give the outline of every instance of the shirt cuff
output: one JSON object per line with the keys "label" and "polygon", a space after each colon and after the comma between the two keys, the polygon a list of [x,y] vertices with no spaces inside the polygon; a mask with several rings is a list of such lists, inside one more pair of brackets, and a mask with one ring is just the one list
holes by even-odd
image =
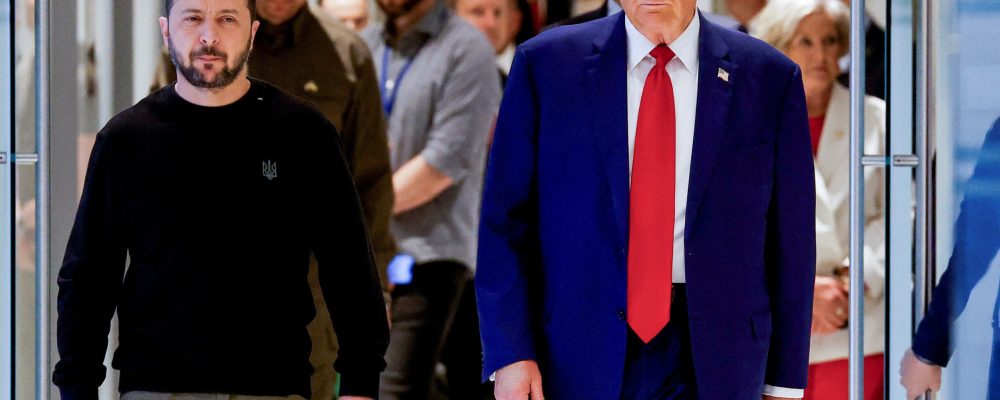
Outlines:
{"label": "shirt cuff", "polygon": [[[439,172],[449,177],[455,182],[461,181],[471,168],[471,159],[478,157],[474,148],[464,152],[456,151],[448,147],[442,143],[431,142],[422,150],[420,154],[429,165]],[[485,144],[483,148],[485,151]]]}
{"label": "shirt cuff", "polygon": [[493,372],[489,377],[489,381],[491,382],[495,382],[496,380],[496,372]]}
{"label": "shirt cuff", "polygon": [[804,398],[804,389],[800,389],[780,387],[768,385],[764,386],[763,394],[769,396],[789,398]]}

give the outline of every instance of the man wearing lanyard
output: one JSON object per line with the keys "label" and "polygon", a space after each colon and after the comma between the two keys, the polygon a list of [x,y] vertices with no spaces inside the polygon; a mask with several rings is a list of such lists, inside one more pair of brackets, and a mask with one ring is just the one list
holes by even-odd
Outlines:
{"label": "man wearing lanyard", "polygon": [[[388,21],[370,27],[361,34],[370,47],[377,69],[388,128],[395,198],[394,217],[391,228],[400,251],[413,259],[412,280],[393,289],[391,344],[387,354],[390,366],[382,376],[380,399],[427,398],[433,373],[453,321],[458,300],[465,290],[471,290],[476,250],[475,246],[482,181],[488,139],[500,97],[500,82],[496,73],[493,48],[481,33],[450,12],[437,0],[377,0]],[[473,391],[480,390],[477,372],[482,367],[476,350],[468,364],[449,365],[449,388]],[[479,394],[453,391],[450,398],[472,399]],[[478,334],[463,339],[478,344]],[[466,378],[459,378],[454,373],[465,373]]]}

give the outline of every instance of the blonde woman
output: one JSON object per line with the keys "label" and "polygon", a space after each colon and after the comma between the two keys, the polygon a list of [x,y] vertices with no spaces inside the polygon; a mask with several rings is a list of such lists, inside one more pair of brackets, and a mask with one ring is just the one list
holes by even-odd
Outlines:
{"label": "blonde woman", "polygon": [[[880,169],[865,170],[865,200],[866,206],[864,266],[854,265],[849,258],[849,91],[835,80],[841,72],[837,62],[848,51],[849,11],[841,0],[771,0],[751,24],[751,34],[771,44],[797,63],[802,71],[816,171],[817,264],[810,357],[809,384],[804,398],[816,400],[848,399],[848,285],[844,278],[849,269],[863,267],[865,284],[864,341],[865,399],[882,399],[884,390],[883,370],[884,314],[884,180]],[[865,153],[880,154],[884,151],[885,106],[882,100],[867,95],[865,102]]]}

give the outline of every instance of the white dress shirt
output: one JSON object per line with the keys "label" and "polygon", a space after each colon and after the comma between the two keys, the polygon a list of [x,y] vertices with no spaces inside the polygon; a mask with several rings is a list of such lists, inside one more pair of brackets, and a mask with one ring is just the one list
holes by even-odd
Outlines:
{"label": "white dress shirt", "polygon": [[[667,63],[666,69],[672,83],[675,103],[676,128],[674,245],[673,252],[672,278],[674,283],[686,283],[684,235],[688,188],[694,136],[698,89],[700,18],[696,14],[683,33],[667,46],[675,53],[675,57]],[[628,47],[627,82],[629,173],[631,177],[637,123],[642,93],[648,74],[656,64],[655,59],[649,54],[656,46],[638,31],[626,16],[625,21]],[[800,398],[804,397],[804,390],[765,385],[763,394],[777,397]]]}

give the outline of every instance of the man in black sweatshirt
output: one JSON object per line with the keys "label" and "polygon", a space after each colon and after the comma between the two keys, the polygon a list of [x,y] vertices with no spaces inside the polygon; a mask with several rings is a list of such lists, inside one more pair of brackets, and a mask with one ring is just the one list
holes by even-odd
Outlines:
{"label": "man in black sweatshirt", "polygon": [[119,391],[132,400],[153,399],[176,393],[289,397],[310,395],[310,342],[306,327],[315,312],[306,277],[311,253],[319,261],[319,278],[341,345],[335,369],[342,374],[341,400],[375,398],[388,340],[385,307],[359,201],[333,125],[317,110],[270,85],[247,78],[246,65],[256,28],[254,0],[168,0],[160,26],[178,73],[178,82],[153,94],[111,120],[98,135],[90,160],[85,186],[59,278],[58,348],[61,356],[52,378],[66,400],[95,399],[106,372],[103,363],[111,317],[117,308],[120,324],[119,344],[112,365],[121,372]]}

